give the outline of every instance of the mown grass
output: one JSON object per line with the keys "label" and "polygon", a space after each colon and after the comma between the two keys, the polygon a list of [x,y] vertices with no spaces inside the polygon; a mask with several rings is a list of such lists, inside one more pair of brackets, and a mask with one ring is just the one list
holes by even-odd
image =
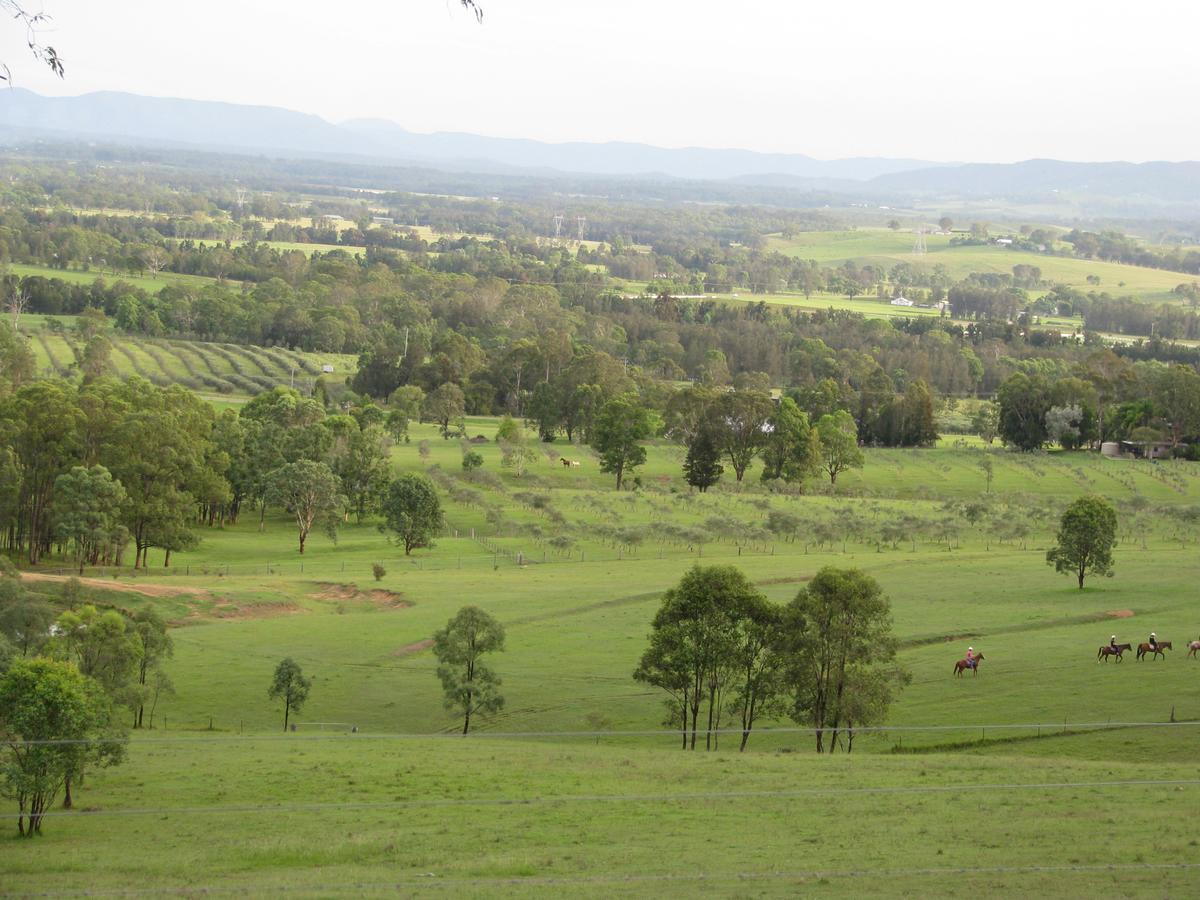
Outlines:
{"label": "mown grass", "polygon": [[[18,893],[138,889],[311,896],[388,895],[440,888],[467,895],[661,896],[663,888],[776,896],[946,895],[959,893],[1028,894],[1048,890],[1073,897],[1107,891],[1140,895],[1185,893],[1193,878],[1185,871],[1149,867],[1194,860],[1200,826],[1193,817],[1166,817],[1161,803],[1179,810],[1197,802],[1194,767],[1183,764],[1132,764],[1115,774],[1111,763],[1023,757],[950,756],[817,758],[799,754],[694,754],[582,745],[566,747],[504,741],[309,741],[291,736],[287,740],[134,745],[124,768],[91,774],[79,794],[82,811],[48,820],[38,841],[0,839],[6,891]],[[1134,778],[1161,785],[1119,784]],[[1065,867],[1057,875],[1035,867]]]}

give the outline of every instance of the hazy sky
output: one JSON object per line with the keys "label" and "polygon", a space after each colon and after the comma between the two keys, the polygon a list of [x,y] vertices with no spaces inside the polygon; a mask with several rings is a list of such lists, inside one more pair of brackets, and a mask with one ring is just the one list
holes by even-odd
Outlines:
{"label": "hazy sky", "polygon": [[1200,66],[1195,49],[1200,4],[1158,0],[1133,5],[1072,0],[911,0],[738,0],[481,0],[486,16],[480,26],[453,0],[202,0],[25,0],[55,17],[46,38],[66,60],[67,78],[61,83],[27,57],[11,24],[0,24],[0,58],[11,62],[18,85],[48,94],[109,90],[282,106],[338,121],[362,117],[388,118],[415,132],[446,130],[547,140],[628,140],[667,146],[741,147],[821,157],[886,156],[943,160],[1006,161],[1037,156],[1076,159],[1198,159]]}

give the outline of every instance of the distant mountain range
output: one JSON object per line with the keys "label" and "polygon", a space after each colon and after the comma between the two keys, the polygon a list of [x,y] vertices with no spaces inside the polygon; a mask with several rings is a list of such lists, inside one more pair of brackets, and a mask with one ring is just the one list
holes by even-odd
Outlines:
{"label": "distant mountain range", "polygon": [[335,124],[316,116],[278,108],[101,92],[72,97],[46,97],[19,88],[0,90],[0,143],[36,139],[74,139],[283,156],[418,165],[450,172],[552,176],[563,174],[720,182],[766,189],[829,192],[874,203],[929,204],[958,198],[975,204],[1011,203],[1148,213],[1200,214],[1200,162],[1098,163],[1033,160],[1009,164],[960,164],[885,158],[821,160],[798,154],[771,154],[737,149],[665,148],[633,143],[552,143],[456,133],[415,134],[390,121],[367,119]]}
{"label": "distant mountain range", "polygon": [[785,175],[793,178],[862,181],[881,175],[929,168],[938,164],[921,160],[867,158],[824,161],[801,155],[757,153],[749,150],[692,148],[670,149],[635,143],[552,143],[455,133],[418,134],[391,122],[373,119],[334,124],[319,117],[278,108],[101,92],[72,97],[45,97],[20,88],[0,91],[0,127],[29,135],[119,139],[166,144],[182,144],[211,149],[384,159],[465,169],[553,171],[599,175],[653,175],[691,179],[726,179],[744,176]]}

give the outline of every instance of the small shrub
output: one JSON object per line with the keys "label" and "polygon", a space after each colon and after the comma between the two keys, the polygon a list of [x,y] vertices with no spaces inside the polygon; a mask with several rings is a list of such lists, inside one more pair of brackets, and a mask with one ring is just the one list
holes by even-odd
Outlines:
{"label": "small shrub", "polygon": [[484,461],[482,455],[472,449],[463,453],[462,460],[462,467],[465,472],[471,472],[482,466]]}
{"label": "small shrub", "polygon": [[428,440],[421,440],[418,445],[418,451],[421,459],[428,459],[430,454],[430,446]]}
{"label": "small shrub", "polygon": [[376,582],[381,581],[386,574],[386,569],[381,563],[374,563],[372,566],[372,573]]}

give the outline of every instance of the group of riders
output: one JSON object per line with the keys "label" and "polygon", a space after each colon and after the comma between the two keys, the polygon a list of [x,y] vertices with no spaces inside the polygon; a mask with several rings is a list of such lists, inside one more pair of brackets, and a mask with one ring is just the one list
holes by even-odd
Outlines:
{"label": "group of riders", "polygon": [[[968,647],[964,660],[964,668],[971,669],[977,669],[979,657],[973,647]],[[1119,645],[1115,634],[1110,637],[1109,647],[1103,649],[1114,655],[1120,656],[1123,651],[1129,645]],[[1150,632],[1147,643],[1151,653],[1158,653],[1160,645],[1155,632]]]}
{"label": "group of riders", "polygon": [[[1163,651],[1173,648],[1171,642],[1158,639],[1155,633],[1151,632],[1146,642],[1137,646],[1137,656],[1139,660],[1148,655],[1154,656],[1163,655]],[[1115,656],[1120,662],[1124,651],[1134,649],[1133,644],[1123,643],[1118,643],[1116,635],[1112,635],[1108,645],[1101,646],[1097,658],[1107,662],[1109,656]],[[1189,643],[1189,655],[1194,655],[1197,648],[1200,648],[1200,641]]]}

